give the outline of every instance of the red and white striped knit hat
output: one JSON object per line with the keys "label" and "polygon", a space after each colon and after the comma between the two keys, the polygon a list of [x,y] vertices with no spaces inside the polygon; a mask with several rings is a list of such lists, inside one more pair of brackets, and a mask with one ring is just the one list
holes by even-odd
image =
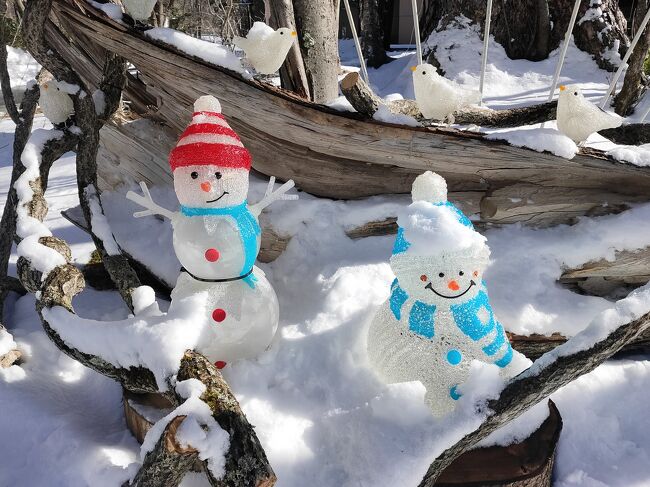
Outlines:
{"label": "red and white striped knit hat", "polygon": [[226,168],[240,168],[249,170],[251,166],[251,155],[243,145],[235,131],[231,128],[222,114],[220,102],[213,96],[207,95],[199,98],[194,105],[194,111],[191,123],[181,136],[176,146],[170,153],[169,161],[172,171],[179,167],[197,165],[214,165]]}

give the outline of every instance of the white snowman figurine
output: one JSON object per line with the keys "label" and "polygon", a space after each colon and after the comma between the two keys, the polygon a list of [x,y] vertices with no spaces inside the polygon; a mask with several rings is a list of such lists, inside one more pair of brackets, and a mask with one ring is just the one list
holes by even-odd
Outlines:
{"label": "white snowman figurine", "polygon": [[170,165],[173,172],[174,188],[180,203],[180,212],[171,212],[154,203],[145,184],[141,183],[144,197],[129,191],[126,197],[147,209],[136,213],[135,217],[158,214],[170,219],[173,227],[173,246],[182,268],[172,295],[171,309],[176,301],[201,291],[208,291],[209,304],[205,318],[208,322],[197,350],[213,361],[218,368],[222,368],[230,361],[257,356],[269,346],[277,328],[279,313],[277,296],[261,269],[254,265],[260,248],[261,233],[258,218],[263,209],[274,201],[282,199],[297,199],[296,195],[284,194],[295,185],[291,179],[274,192],[275,178],[271,178],[264,199],[250,206],[247,201],[251,156],[222,114],[219,101],[214,96],[204,96],[195,101],[192,121],[170,154]]}
{"label": "white snowman figurine", "polygon": [[421,381],[427,390],[425,399],[435,416],[443,416],[453,411],[460,396],[459,386],[467,380],[471,361],[475,359],[497,365],[506,378],[520,371],[513,368],[513,351],[503,328],[493,314],[482,277],[489,260],[489,250],[482,235],[475,231],[469,219],[447,199],[446,181],[440,176],[430,171],[416,177],[412,187],[412,204],[398,214],[398,233],[390,263],[396,277],[391,286],[390,298],[378,311],[370,325],[367,344],[370,363],[383,380],[389,383]]}

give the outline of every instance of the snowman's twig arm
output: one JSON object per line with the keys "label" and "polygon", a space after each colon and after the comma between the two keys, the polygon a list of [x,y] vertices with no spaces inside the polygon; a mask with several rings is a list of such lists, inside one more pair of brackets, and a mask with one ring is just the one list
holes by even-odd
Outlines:
{"label": "snowman's twig arm", "polygon": [[257,217],[262,211],[265,208],[274,202],[280,200],[297,200],[299,195],[287,195],[286,193],[295,186],[294,180],[289,180],[274,192],[273,189],[275,182],[275,177],[272,176],[269,181],[265,195],[258,203],[251,205],[250,210]]}
{"label": "snowman's twig arm", "polygon": [[153,201],[146,183],[142,182],[140,184],[144,195],[142,196],[132,191],[127,192],[126,198],[147,209],[133,214],[135,218],[158,214],[171,220],[175,213],[158,205]]}

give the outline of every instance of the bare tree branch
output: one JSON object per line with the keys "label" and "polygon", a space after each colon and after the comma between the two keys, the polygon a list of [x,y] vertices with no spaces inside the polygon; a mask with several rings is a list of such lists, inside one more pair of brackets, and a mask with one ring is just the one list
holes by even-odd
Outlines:
{"label": "bare tree branch", "polygon": [[146,455],[142,465],[132,482],[126,482],[122,487],[175,487],[179,485],[185,475],[198,460],[198,451],[191,447],[182,447],[176,439],[176,432],[186,417],[178,416],[169,422],[154,448]]}
{"label": "bare tree branch", "polygon": [[[433,461],[419,487],[433,487],[437,478],[454,459],[494,431],[516,418],[532,406],[575,379],[591,371],[617,352],[626,344],[633,340],[650,327],[650,312],[621,326],[586,350],[571,351],[574,341],[579,335],[553,351],[542,356],[528,369],[510,381],[501,392],[498,398],[487,402],[484,409],[487,414],[481,425],[445,451]],[[570,352],[564,356],[562,349]]]}
{"label": "bare tree branch", "polygon": [[[106,59],[102,81],[100,81],[102,112],[98,117],[94,99],[89,89],[81,78],[57,51],[47,42],[44,32],[53,0],[30,0],[26,5],[23,22],[25,39],[31,54],[57,78],[79,89],[71,94],[75,110],[75,120],[81,132],[77,148],[77,177],[80,201],[88,226],[92,228],[93,221],[104,217],[97,177],[96,157],[99,145],[99,132],[104,120],[108,119],[119,106],[122,88],[124,87],[126,68],[124,59],[110,53]],[[115,242],[103,242],[99,237],[93,237],[94,242],[101,256],[105,267],[127,305],[132,308],[131,291],[140,285],[137,275],[121,252],[108,252],[107,245],[111,248],[118,246]],[[93,215],[90,200],[95,200],[94,210],[97,214]]]}

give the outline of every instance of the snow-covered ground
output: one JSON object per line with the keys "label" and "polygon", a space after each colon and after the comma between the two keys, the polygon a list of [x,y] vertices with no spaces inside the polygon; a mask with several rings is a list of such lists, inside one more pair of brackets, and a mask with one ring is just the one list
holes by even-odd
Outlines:
{"label": "snow-covered ground", "polygon": [[[415,485],[426,469],[436,444],[437,425],[423,405],[423,388],[415,384],[388,387],[381,384],[367,367],[364,342],[367,321],[386,296],[392,275],[387,262],[393,237],[374,237],[352,242],[343,232],[347,226],[394,209],[404,198],[373,198],[365,202],[335,202],[302,195],[302,201],[278,203],[270,216],[279,227],[296,234],[284,255],[264,269],[276,289],[281,304],[281,330],[271,350],[257,360],[235,363],[224,371],[257,432],[278,475],[280,486],[315,485],[323,486],[368,485]],[[13,441],[0,445],[0,485],[61,486],[79,485],[116,486],[135,470],[140,448],[125,428],[119,387],[113,382],[85,368],[58,352],[41,330],[32,295],[9,302],[7,324],[27,358],[22,366],[4,371],[0,383],[0,430]],[[585,221],[577,226],[535,231],[515,226],[487,232],[494,258],[487,277],[496,311],[507,327],[529,332],[547,329],[550,322],[567,332],[577,331],[609,303],[602,299],[574,294],[553,284],[561,262],[573,263],[610,252],[618,243],[613,235],[637,235],[636,246],[649,241],[647,205],[622,215]],[[558,485],[639,486],[650,482],[646,466],[650,460],[650,424],[645,414],[650,395],[650,359],[638,356],[636,360],[614,360],[557,393],[554,398],[561,409],[565,426],[557,456],[556,477]],[[54,165],[47,197],[52,206],[46,222],[56,235],[67,239],[78,262],[86,261],[93,246],[86,236],[59,216],[59,211],[77,204],[73,155],[66,156]],[[128,314],[117,293],[87,290],[74,302],[80,316],[104,320],[124,318]],[[5,197],[9,176],[12,123],[1,122],[0,199]],[[192,475],[183,485],[204,485],[200,477]],[[254,192],[261,193],[263,181],[254,181]],[[36,125],[46,125],[40,117]]]}
{"label": "snow-covered ground", "polygon": [[[301,194],[301,201],[274,204],[268,217],[277,230],[294,235],[286,251],[273,263],[262,266],[278,295],[281,312],[280,330],[271,349],[257,359],[231,364],[223,371],[260,438],[283,487],[313,486],[417,485],[439,445],[440,426],[423,406],[423,388],[416,383],[385,387],[366,365],[365,334],[370,317],[387,296],[392,274],[387,262],[395,237],[375,237],[352,241],[344,233],[346,228],[392,214],[408,200],[404,197],[379,197],[353,202],[332,201]],[[139,446],[125,427],[119,386],[61,354],[44,334],[34,308],[34,299],[31,295],[8,301],[6,325],[26,357],[24,364],[0,372],[0,432],[12,440],[0,443],[0,486],[117,486],[137,470]],[[571,336],[585,327],[597,313],[612,305],[604,299],[575,294],[555,284],[564,265],[573,266],[599,257],[612,257],[615,249],[639,249],[650,243],[650,205],[640,205],[623,214],[583,220],[577,225],[534,230],[515,225],[486,232],[493,255],[486,279],[496,313],[507,329],[523,333],[560,331]],[[561,486],[650,486],[650,422],[646,414],[650,396],[650,356],[611,361],[553,395],[565,421],[555,466],[555,484]],[[537,63],[501,59],[496,45],[491,47],[487,102],[494,107],[544,100],[555,59]],[[173,256],[169,227],[153,219],[132,221],[130,204],[116,194],[106,196],[109,220],[117,237],[138,231],[144,238],[133,239],[133,253],[164,263],[163,270],[172,282],[178,265]],[[85,263],[94,247],[86,235],[62,218],[58,212],[78,204],[73,155],[66,155],[52,167],[47,195],[50,211],[45,224],[70,244],[76,261]],[[120,320],[128,314],[117,293],[86,289],[74,302],[79,316],[101,320]],[[405,55],[379,70],[370,70],[376,89],[383,95],[399,92],[409,98],[411,55]],[[466,39],[450,50],[451,60],[442,62],[449,75],[469,84],[477,81],[479,65],[474,40]],[[608,77],[572,46],[562,80],[594,83],[586,91],[594,95],[603,92]],[[0,121],[0,201],[4,204],[11,170],[12,122]],[[153,196],[170,207],[176,203],[171,192],[159,189]],[[263,193],[265,182],[252,177],[252,202]],[[184,487],[207,485],[194,473],[184,479]],[[37,118],[36,127],[47,126],[43,118]],[[15,254],[10,272],[15,272]]]}

